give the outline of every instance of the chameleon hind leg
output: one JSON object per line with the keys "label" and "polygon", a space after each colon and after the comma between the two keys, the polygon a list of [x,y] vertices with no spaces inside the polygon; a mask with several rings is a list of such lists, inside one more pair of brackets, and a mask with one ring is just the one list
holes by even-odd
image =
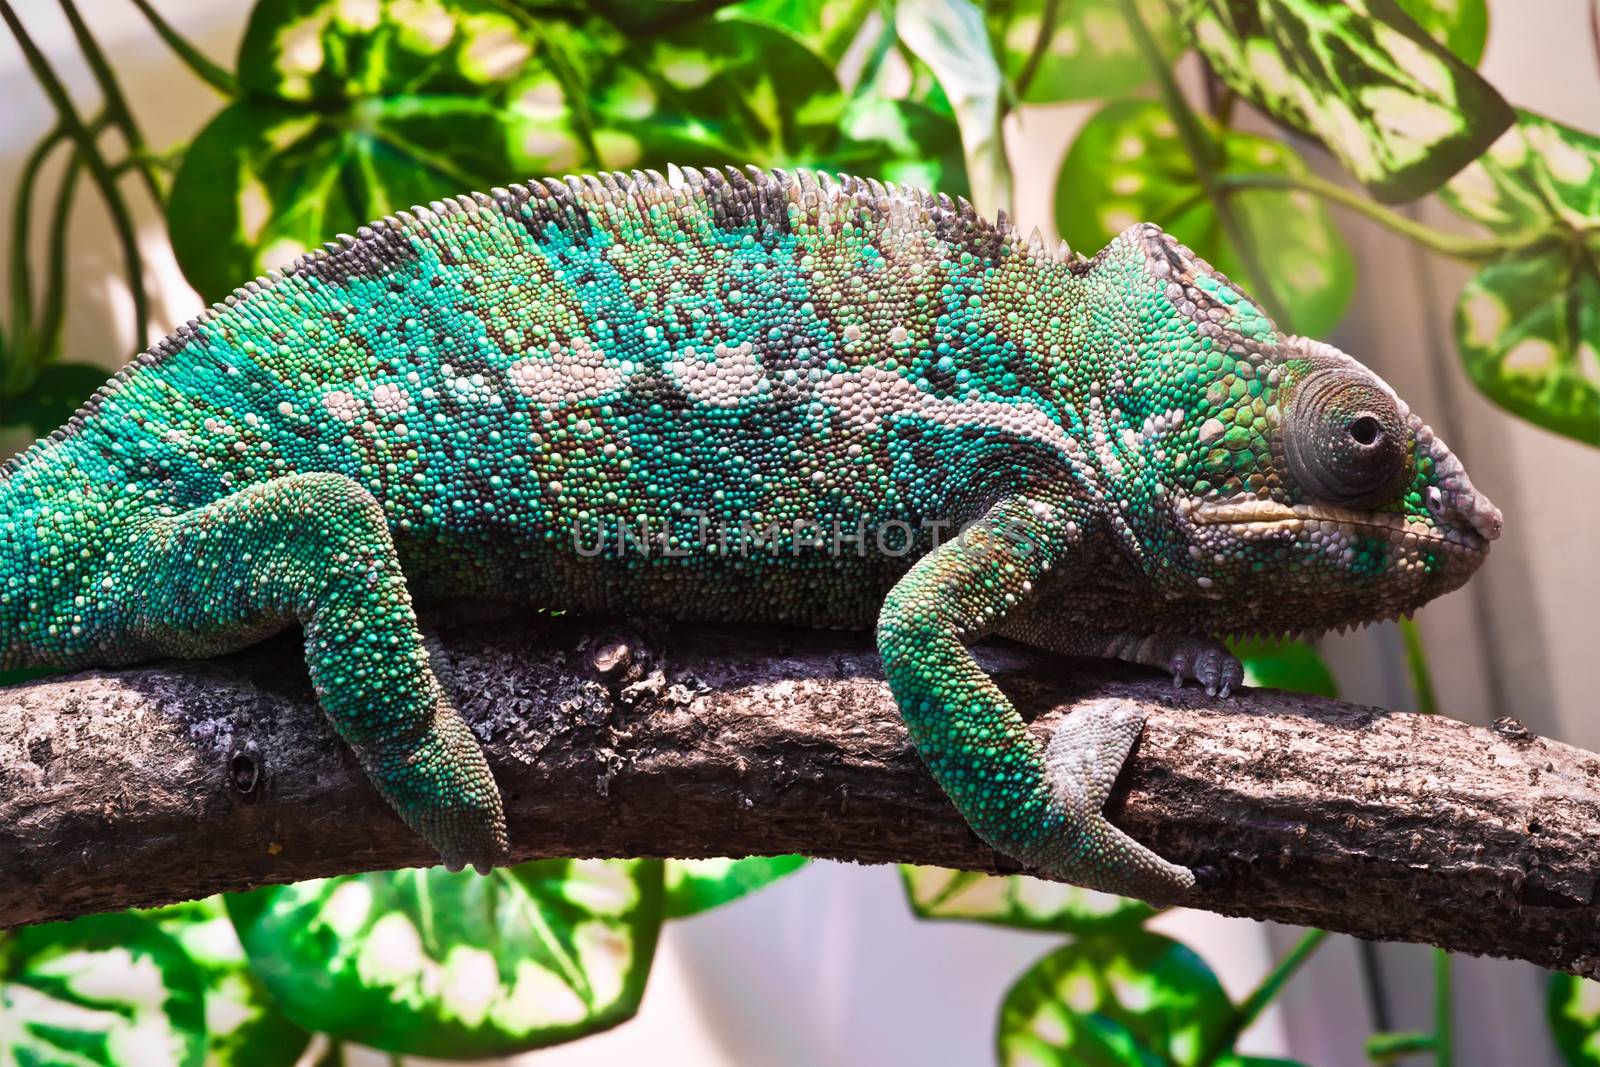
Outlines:
{"label": "chameleon hind leg", "polygon": [[922,759],[974,831],[993,847],[1063,880],[1094,889],[1152,899],[1172,899],[1194,886],[1192,871],[1164,860],[1111,825],[1100,812],[1105,798],[1143,723],[1140,717],[1109,705],[1074,711],[1042,753],[1014,707],[974,660],[964,643],[994,632],[1070,549],[1049,526],[1051,510],[1018,498],[998,503],[960,538],[943,544],[918,561],[888,594],[878,619],[877,640],[889,683]]}
{"label": "chameleon hind leg", "polygon": [[1032,617],[1025,613],[1009,620],[998,631],[1005,636],[1044,650],[1065,655],[1110,657],[1171,673],[1175,687],[1181,687],[1187,679],[1194,679],[1211,696],[1227,696],[1243,683],[1243,665],[1222,642],[1212,638],[1177,633],[1149,634],[1096,631],[1077,626],[1063,627],[1058,620],[1046,616]]}
{"label": "chameleon hind leg", "polygon": [[157,519],[142,529],[131,553],[140,561],[136,581],[138,632],[153,651],[182,655],[208,655],[241,646],[293,619],[302,623],[309,674],[322,706],[389,804],[456,869],[468,863],[485,872],[507,851],[500,794],[476,738],[445,698],[429,663],[396,552],[379,503],[356,482],[336,474],[307,473],[258,484],[186,513]]}

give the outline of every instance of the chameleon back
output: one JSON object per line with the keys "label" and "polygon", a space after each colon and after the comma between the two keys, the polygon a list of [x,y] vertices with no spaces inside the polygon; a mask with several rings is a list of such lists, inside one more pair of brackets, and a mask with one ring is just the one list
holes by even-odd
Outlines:
{"label": "chameleon back", "polygon": [[[366,487],[381,503],[420,595],[490,594],[553,606],[678,612],[867,627],[891,582],[1019,466],[1042,462],[1063,443],[1049,365],[1023,354],[1060,343],[1058,313],[1019,318],[1007,294],[1026,292],[1039,307],[1066,306],[1078,259],[1049,256],[957,201],[853,178],[688,171],[680,180],[607,174],[454,199],[379,223],[252,285],[162,342],[101,391],[68,426],[11,465],[14,497],[40,486],[39,507],[68,487],[119,516],[179,513],[290,472],[336,472]],[[710,578],[732,568],[742,572],[734,586]]]}

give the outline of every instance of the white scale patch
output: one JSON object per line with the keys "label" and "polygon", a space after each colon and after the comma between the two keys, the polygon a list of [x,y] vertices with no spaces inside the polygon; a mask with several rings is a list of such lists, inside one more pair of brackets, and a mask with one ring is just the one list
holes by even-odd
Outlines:
{"label": "white scale patch", "polygon": [[634,369],[633,362],[613,358],[594,346],[587,338],[579,336],[566,346],[551,341],[546,356],[532,356],[513,363],[507,368],[507,378],[518,393],[541,405],[593,401],[601,396],[621,390]]}
{"label": "white scale patch", "polygon": [[996,401],[973,401],[939,397],[924,392],[905,377],[871,366],[854,373],[828,376],[819,386],[817,395],[852,424],[873,431],[885,417],[912,414],[948,426],[979,424],[1001,427],[1021,437],[1040,442],[1066,456],[1075,449],[1064,431],[1044,412],[1030,404],[1015,404]]}
{"label": "white scale patch", "polygon": [[363,405],[349,390],[337,389],[325,394],[322,399],[323,405],[330,414],[343,423],[351,423],[360,418],[363,412]]}
{"label": "white scale patch", "polygon": [[771,384],[754,352],[753,345],[747,341],[733,348],[719,342],[710,352],[687,347],[678,358],[667,362],[664,369],[677,387],[688,397],[698,403],[719,407],[730,407],[769,395]]}
{"label": "white scale patch", "polygon": [[397,415],[405,412],[410,407],[410,398],[406,391],[396,384],[387,382],[379,384],[374,390],[372,397],[373,406],[380,412],[391,415]]}

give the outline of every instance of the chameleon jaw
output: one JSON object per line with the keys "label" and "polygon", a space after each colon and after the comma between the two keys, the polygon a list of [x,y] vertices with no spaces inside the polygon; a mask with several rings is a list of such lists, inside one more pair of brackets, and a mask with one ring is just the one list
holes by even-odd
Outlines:
{"label": "chameleon jaw", "polygon": [[1179,506],[1180,516],[1196,527],[1225,526],[1238,536],[1246,538],[1280,535],[1287,529],[1332,532],[1343,530],[1385,535],[1392,543],[1430,543],[1479,555],[1487,554],[1490,541],[1474,529],[1454,526],[1437,526],[1394,512],[1365,512],[1324,504],[1304,504],[1288,505],[1267,499],[1251,498],[1222,501],[1207,501],[1192,498]]}

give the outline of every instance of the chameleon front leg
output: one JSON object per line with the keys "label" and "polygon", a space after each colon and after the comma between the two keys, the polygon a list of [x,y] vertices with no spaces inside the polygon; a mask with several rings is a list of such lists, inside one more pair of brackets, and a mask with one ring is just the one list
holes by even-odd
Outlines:
{"label": "chameleon front leg", "polygon": [[350,744],[373,782],[405,821],[432,845],[452,869],[469,863],[485,873],[507,850],[500,794],[476,738],[446,699],[431,669],[381,506],[361,485],[336,474],[307,473],[262,483],[181,515],[152,520],[126,552],[135,563],[126,588],[139,638],[151,651],[190,656],[210,655],[241,646],[293,619],[303,624],[308,668],[320,702],[341,736]]}
{"label": "chameleon front leg", "polygon": [[964,644],[995,631],[1032,596],[1033,587],[1064,559],[1071,546],[1058,535],[1065,516],[1021,497],[1001,501],[962,535],[921,558],[888,594],[877,622],[878,645],[888,680],[920,755],[973,830],[993,847],[1065,881],[1109,892],[1155,899],[1172,899],[1194,886],[1193,872],[1164,860],[1107,822],[1100,810],[1143,723],[1139,716],[1103,706],[1073,712],[1042,753],[1012,705],[974,660]]}

